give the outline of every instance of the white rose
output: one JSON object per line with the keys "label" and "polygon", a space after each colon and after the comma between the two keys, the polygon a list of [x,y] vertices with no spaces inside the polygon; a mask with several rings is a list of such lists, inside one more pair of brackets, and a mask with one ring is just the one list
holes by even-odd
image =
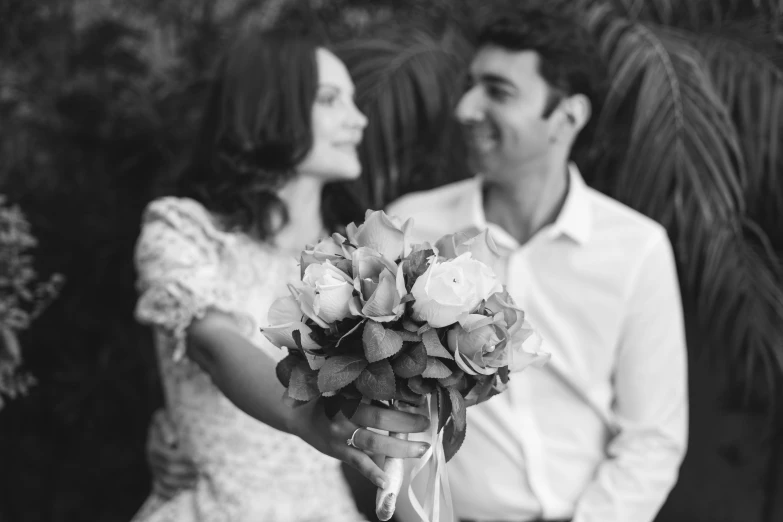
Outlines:
{"label": "white rose", "polygon": [[295,296],[303,312],[321,327],[328,328],[329,323],[337,322],[351,315],[351,303],[354,299],[353,292],[353,281],[350,276],[327,261],[320,264],[311,264],[305,269],[301,285],[294,288]]}
{"label": "white rose", "polygon": [[365,222],[357,227],[353,222],[346,227],[348,239],[358,247],[368,247],[376,251],[389,260],[396,261],[410,252],[409,237],[413,222],[409,218],[405,223],[401,223],[397,217],[389,216],[382,211],[367,210],[365,217]]}
{"label": "white rose", "polygon": [[471,253],[467,252],[449,261],[440,262],[433,258],[426,272],[418,277],[411,290],[414,301],[412,307],[414,320],[425,321],[431,326],[437,328],[448,326],[458,321],[460,317],[475,310],[483,299],[487,299],[495,292],[503,289],[491,269],[482,263],[472,258]]}

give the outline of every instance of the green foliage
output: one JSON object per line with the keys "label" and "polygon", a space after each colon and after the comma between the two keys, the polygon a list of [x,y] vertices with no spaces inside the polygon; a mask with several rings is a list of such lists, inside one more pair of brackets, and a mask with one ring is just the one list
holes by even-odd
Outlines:
{"label": "green foliage", "polygon": [[4,396],[11,398],[26,394],[35,381],[34,377],[26,373],[18,372],[22,362],[22,351],[17,336],[18,332],[29,328],[31,323],[57,295],[61,282],[61,276],[55,275],[45,281],[39,281],[33,263],[32,249],[37,245],[37,241],[32,234],[26,217],[18,206],[7,206],[5,197],[0,194],[0,411],[4,404]]}

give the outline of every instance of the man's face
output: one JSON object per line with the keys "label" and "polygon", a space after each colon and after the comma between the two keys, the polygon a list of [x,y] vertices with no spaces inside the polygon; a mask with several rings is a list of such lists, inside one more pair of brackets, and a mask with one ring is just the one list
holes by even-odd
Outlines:
{"label": "man's face", "polygon": [[546,157],[552,132],[550,121],[543,116],[548,99],[549,87],[538,71],[539,55],[534,51],[511,51],[495,46],[487,46],[479,49],[471,64],[469,74],[471,86],[462,97],[457,107],[456,115],[464,129],[472,169],[483,174],[489,179],[498,179],[511,175],[523,164]]}

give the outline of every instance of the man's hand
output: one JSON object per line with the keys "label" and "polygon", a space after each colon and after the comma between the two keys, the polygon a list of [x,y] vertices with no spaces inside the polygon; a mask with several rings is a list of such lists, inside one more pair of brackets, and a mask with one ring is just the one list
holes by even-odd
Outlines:
{"label": "man's hand", "polygon": [[153,492],[166,499],[173,497],[182,490],[192,488],[198,476],[197,468],[182,448],[177,439],[175,428],[164,409],[160,409],[154,413],[149,427],[146,451],[147,461],[153,476]]}

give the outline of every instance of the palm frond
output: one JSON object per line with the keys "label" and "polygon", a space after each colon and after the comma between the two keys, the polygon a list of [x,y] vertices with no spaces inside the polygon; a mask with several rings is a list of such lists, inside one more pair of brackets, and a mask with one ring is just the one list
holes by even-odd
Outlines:
{"label": "palm frond", "polygon": [[677,26],[697,31],[710,27],[719,27],[727,23],[741,19],[758,18],[765,20],[774,30],[775,34],[779,34],[780,23],[783,18],[783,3],[778,0],[607,0],[582,0],[583,4],[611,4],[631,20],[649,21],[668,26]]}
{"label": "palm frond", "polygon": [[462,79],[469,54],[469,46],[457,33],[448,32],[440,38],[419,27],[402,32],[397,29],[391,36],[382,34],[345,43],[336,50],[348,67],[356,85],[357,104],[369,119],[361,152],[370,203],[377,209],[407,192],[425,189],[468,176],[458,129],[452,115],[452,110],[461,91]]}
{"label": "palm frond", "polygon": [[783,154],[781,150],[783,143],[783,72],[764,56],[733,39],[724,37],[719,34],[696,34],[679,33],[680,37],[690,40],[708,63],[715,86],[728,108],[740,137],[747,170],[747,181],[745,196],[749,217],[758,224],[770,239],[773,250],[783,256],[783,194]]}
{"label": "palm frond", "polygon": [[666,226],[677,254],[684,299],[712,343],[690,348],[694,357],[709,347],[712,354],[750,372],[759,363],[771,372],[766,382],[770,387],[778,382],[783,368],[783,276],[773,257],[759,254],[754,246],[764,241],[748,237],[747,228],[756,229],[747,217],[745,197],[750,184],[745,164],[740,137],[697,49],[670,32],[619,17],[607,5],[590,9],[588,20],[609,63],[611,87],[599,119],[597,135],[605,134],[618,140],[591,169],[592,184]]}

